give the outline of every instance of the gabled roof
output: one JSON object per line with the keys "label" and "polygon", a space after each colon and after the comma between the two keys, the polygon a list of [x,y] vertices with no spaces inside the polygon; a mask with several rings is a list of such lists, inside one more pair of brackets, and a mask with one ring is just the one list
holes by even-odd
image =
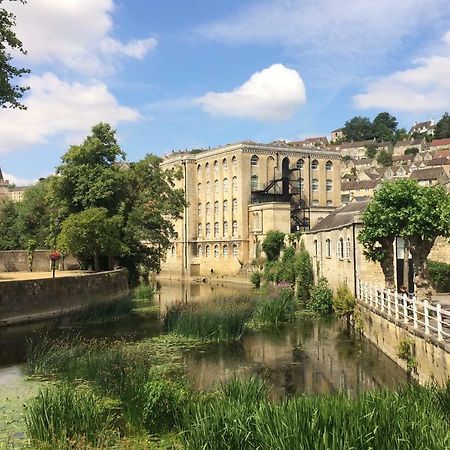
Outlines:
{"label": "gabled roof", "polygon": [[410,176],[411,179],[420,180],[436,180],[441,177],[446,177],[446,175],[444,170],[440,165],[439,167],[435,167],[420,169],[413,171]]}
{"label": "gabled roof", "polygon": [[447,138],[443,139],[436,139],[431,142],[431,145],[432,147],[437,146],[450,146],[450,138]]}
{"label": "gabled roof", "polygon": [[413,161],[415,157],[415,155],[409,154],[407,155],[394,155],[392,156],[392,160],[393,162],[406,161]]}
{"label": "gabled roof", "polygon": [[424,164],[427,166],[435,166],[448,165],[450,164],[450,160],[448,158],[442,157],[444,158],[436,158],[429,160],[424,161]]}
{"label": "gabled roof", "polygon": [[395,145],[395,147],[412,147],[422,145],[423,141],[423,139],[406,139],[408,140],[398,141]]}
{"label": "gabled roof", "polygon": [[335,130],[331,131],[331,133],[334,133],[343,132],[344,128],[342,127],[340,128],[339,128]]}
{"label": "gabled roof", "polygon": [[437,158],[444,158],[450,157],[450,149],[445,149],[447,150],[440,150],[435,152],[434,157]]}
{"label": "gabled roof", "polygon": [[428,121],[427,121],[416,123],[411,127],[410,132],[411,132],[418,129],[425,128],[429,128],[433,126],[431,120],[430,120]]}
{"label": "gabled roof", "polygon": [[362,158],[354,160],[354,164],[357,165],[367,165],[372,163],[373,159],[371,158]]}
{"label": "gabled roof", "polygon": [[372,144],[376,144],[375,140],[371,139],[373,140],[360,141],[348,143],[343,143],[341,146],[342,149],[347,148],[356,148],[365,147],[368,145]]}
{"label": "gabled roof", "polygon": [[362,180],[352,181],[342,182],[341,185],[341,191],[355,190],[368,189],[374,189],[381,181],[378,179],[372,179],[370,180]]}

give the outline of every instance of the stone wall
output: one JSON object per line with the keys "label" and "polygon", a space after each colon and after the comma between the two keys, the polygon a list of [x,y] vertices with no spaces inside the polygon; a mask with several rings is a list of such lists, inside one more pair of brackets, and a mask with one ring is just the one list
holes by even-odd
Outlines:
{"label": "stone wall", "polygon": [[129,294],[128,281],[128,274],[125,268],[112,271],[55,278],[0,282],[0,327],[18,323],[30,322],[58,316],[86,308],[96,304],[111,302],[125,297]]}
{"label": "stone wall", "polygon": [[385,318],[381,315],[371,310],[368,306],[359,303],[358,308],[361,314],[363,335],[375,344],[386,354],[398,364],[406,370],[406,362],[397,356],[397,349],[400,342],[407,339],[412,343],[412,353],[417,362],[417,367],[412,371],[412,376],[422,384],[424,384],[434,381],[442,385],[450,378],[450,348],[443,343],[421,336],[408,326],[400,323],[395,323]]}
{"label": "stone wall", "polygon": [[[25,250],[11,250],[9,251],[0,251],[0,272],[10,272],[29,271],[28,252]],[[33,271],[37,272],[44,271],[50,271],[49,250],[37,250],[34,252],[33,267]],[[63,259],[65,260],[59,262],[59,270],[65,270],[73,268],[78,268],[78,262],[73,256],[69,255]]]}

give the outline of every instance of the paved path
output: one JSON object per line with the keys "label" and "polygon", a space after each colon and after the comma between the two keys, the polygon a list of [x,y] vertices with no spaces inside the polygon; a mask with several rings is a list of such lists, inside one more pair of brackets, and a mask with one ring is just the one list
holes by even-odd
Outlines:
{"label": "paved path", "polygon": [[[0,281],[23,280],[27,280],[48,278],[52,278],[52,272],[48,271],[44,272],[0,272]],[[83,271],[56,271],[55,276],[59,278],[62,277],[73,276],[86,274],[89,272]]]}
{"label": "paved path", "polygon": [[450,293],[447,293],[443,294],[436,294],[433,296],[433,300],[434,300],[441,304],[442,308],[446,310],[450,310]]}

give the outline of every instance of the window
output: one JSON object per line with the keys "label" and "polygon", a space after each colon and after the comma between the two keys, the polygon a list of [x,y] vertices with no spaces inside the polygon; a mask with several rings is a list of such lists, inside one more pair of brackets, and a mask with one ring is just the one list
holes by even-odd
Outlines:
{"label": "window", "polygon": [[318,241],[316,240],[314,240],[314,255],[317,256],[318,256]]}
{"label": "window", "polygon": [[172,246],[171,249],[171,256],[174,257],[175,257],[175,246]]}
{"label": "window", "polygon": [[198,205],[198,215],[200,218],[202,211],[202,205],[200,202]]}
{"label": "window", "polygon": [[258,156],[254,155],[253,155],[250,160],[251,166],[257,166],[259,161],[259,160]]}
{"label": "window", "polygon": [[301,178],[299,180],[299,188],[302,193],[304,190],[304,180],[305,179]]}
{"label": "window", "polygon": [[205,171],[207,178],[210,174],[210,167],[209,163],[206,163],[205,166]]}
{"label": "window", "polygon": [[237,221],[233,221],[232,226],[232,236],[235,237],[237,236],[238,230],[238,226]]}
{"label": "window", "polygon": [[236,192],[237,190],[237,178],[235,175],[232,179],[232,188],[233,192]]}
{"label": "window", "polygon": [[214,187],[215,195],[218,195],[219,193],[219,181],[216,179],[214,182]]}
{"label": "window", "polygon": [[326,182],[326,189],[327,191],[331,191],[332,189],[333,183],[331,179],[327,179]]}
{"label": "window", "polygon": [[232,202],[232,212],[237,212],[237,207],[238,205],[237,200],[235,197]]}
{"label": "window", "polygon": [[331,257],[331,243],[330,239],[326,239],[326,246],[325,244],[326,250],[326,257]]}
{"label": "window", "polygon": [[224,200],[223,203],[223,214],[229,213],[228,212],[228,200]]}
{"label": "window", "polygon": [[254,225],[253,228],[254,230],[258,230],[260,226],[260,216],[258,212],[257,212],[253,214],[253,221]]}
{"label": "window", "polygon": [[319,206],[319,201],[317,199],[313,199],[315,200],[312,200],[312,206],[316,207]]}
{"label": "window", "polygon": [[217,175],[218,173],[218,162],[216,159],[214,162],[214,174]]}
{"label": "window", "polygon": [[225,170],[227,170],[228,166],[227,160],[225,157],[222,162],[223,168]]}
{"label": "window", "polygon": [[237,167],[237,160],[236,156],[233,156],[232,159],[232,167],[235,168]]}
{"label": "window", "polygon": [[214,237],[218,237],[219,235],[219,224],[220,223],[216,222],[214,224]]}
{"label": "window", "polygon": [[202,235],[202,224],[200,223],[198,223],[197,230],[197,235],[200,236]]}
{"label": "window", "polygon": [[296,164],[297,169],[301,169],[299,170],[303,169],[304,164],[304,160],[301,158],[299,159],[298,160]]}
{"label": "window", "polygon": [[207,181],[206,186],[206,194],[209,195],[210,193],[210,183],[211,182]]}
{"label": "window", "polygon": [[238,248],[237,244],[233,244],[232,250],[234,258],[235,257],[239,256],[238,255]]}
{"label": "window", "polygon": [[337,256],[339,259],[343,259],[344,253],[344,249],[343,240],[341,237],[338,241],[337,246]]}
{"label": "window", "polygon": [[327,161],[326,164],[326,171],[331,171],[333,166],[333,163],[331,161]]}
{"label": "window", "polygon": [[211,231],[210,227],[210,223],[207,223],[206,226],[206,237],[209,238],[210,236]]}
{"label": "window", "polygon": [[210,204],[208,201],[206,204],[206,215],[207,217],[210,216],[211,209]]}
{"label": "window", "polygon": [[229,222],[225,221],[223,223],[223,233],[224,237],[226,237],[228,233],[228,223]]}
{"label": "window", "polygon": [[228,179],[226,178],[224,178],[223,183],[223,191],[224,193],[228,193]]}
{"label": "window", "polygon": [[202,245],[198,245],[197,248],[197,255],[198,257],[202,257],[203,255]]}
{"label": "window", "polygon": [[350,238],[347,238],[345,248],[345,258],[350,259],[351,257],[351,243]]}
{"label": "window", "polygon": [[326,205],[328,207],[333,207],[333,201],[331,200],[327,200]]}
{"label": "window", "polygon": [[214,247],[214,257],[217,258],[219,257],[219,247],[220,246],[216,245]]}
{"label": "window", "polygon": [[202,183],[198,183],[198,194],[202,193],[201,192]]}
{"label": "window", "polygon": [[251,190],[253,191],[258,189],[258,177],[257,175],[253,175],[252,177],[251,175]]}
{"label": "window", "polygon": [[198,165],[197,168],[197,177],[200,178],[201,174],[201,165]]}
{"label": "window", "polygon": [[210,257],[210,245],[206,245],[205,249],[206,257]]}
{"label": "window", "polygon": [[313,178],[312,181],[312,191],[318,191],[319,187],[319,180],[315,178]]}
{"label": "window", "polygon": [[223,256],[226,257],[228,256],[228,247],[229,246],[225,245],[223,247]]}
{"label": "window", "polygon": [[219,213],[219,202],[217,201],[215,201],[214,206],[214,214],[217,216]]}
{"label": "window", "polygon": [[311,164],[311,169],[313,170],[317,170],[318,168],[318,161],[315,159],[314,159]]}

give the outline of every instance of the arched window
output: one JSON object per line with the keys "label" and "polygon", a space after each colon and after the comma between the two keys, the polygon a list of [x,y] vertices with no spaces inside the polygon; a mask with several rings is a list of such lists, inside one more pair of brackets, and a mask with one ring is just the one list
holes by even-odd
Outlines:
{"label": "arched window", "polygon": [[312,206],[316,207],[319,206],[319,201],[317,199],[313,199],[315,200],[312,200]]}
{"label": "arched window", "polygon": [[218,195],[219,193],[219,181],[216,179],[214,182],[214,187],[215,195]]}
{"label": "arched window", "polygon": [[315,178],[313,178],[312,181],[312,191],[318,191],[319,187],[319,180]]}
{"label": "arched window", "polygon": [[331,171],[333,166],[333,163],[331,161],[327,161],[326,163],[326,167],[325,165],[327,171]]}
{"label": "arched window", "polygon": [[233,244],[232,249],[233,257],[237,257],[238,255],[238,248],[237,244]]}
{"label": "arched window", "polygon": [[210,202],[207,202],[206,205],[206,216],[209,216],[211,212]]}
{"label": "arched window", "polygon": [[207,162],[205,165],[205,173],[207,177],[210,175],[210,164]]}
{"label": "arched window", "polygon": [[210,245],[206,245],[205,249],[206,257],[210,257]]}
{"label": "arched window", "polygon": [[223,191],[224,193],[228,193],[228,180],[229,179],[225,178],[223,180]]}
{"label": "arched window", "polygon": [[345,248],[345,258],[350,259],[351,257],[351,243],[350,238],[347,238]]}
{"label": "arched window", "polygon": [[217,258],[219,257],[219,247],[220,246],[216,245],[214,247],[214,257]]}
{"label": "arched window", "polygon": [[228,163],[226,158],[224,158],[222,162],[223,168],[225,170],[227,170],[228,166]]}
{"label": "arched window", "polygon": [[232,224],[232,236],[235,237],[237,236],[238,232],[238,226],[237,221],[233,221]]}
{"label": "arched window", "polygon": [[254,228],[255,230],[259,229],[260,225],[260,216],[258,212],[254,213],[253,216]]}
{"label": "arched window", "polygon": [[213,166],[214,164],[214,174],[217,175],[218,173],[218,162],[219,161],[215,160]]}
{"label": "arched window", "polygon": [[220,223],[216,222],[214,224],[214,237],[218,237],[219,235],[219,224]]}
{"label": "arched window", "polygon": [[200,217],[202,213],[202,205],[200,202],[198,205],[198,216]]}
{"label": "arched window", "polygon": [[198,223],[197,228],[197,234],[199,238],[202,234],[202,224],[200,223]]}
{"label": "arched window", "polygon": [[238,203],[236,198],[235,197],[232,201],[232,212],[237,212],[237,209]]}
{"label": "arched window", "polygon": [[253,191],[258,189],[258,187],[259,179],[257,175],[252,175],[251,178],[251,190]]}
{"label": "arched window", "polygon": [[228,200],[224,200],[223,203],[223,214],[229,213],[228,212]]}
{"label": "arched window", "polygon": [[171,249],[171,256],[174,257],[175,257],[175,246],[172,246]]}
{"label": "arched window", "polygon": [[201,193],[202,183],[198,183],[198,194],[200,194]]}
{"label": "arched window", "polygon": [[337,246],[337,256],[339,259],[343,259],[344,255],[344,245],[343,240],[341,237],[338,241]]}
{"label": "arched window", "polygon": [[253,155],[250,160],[251,166],[257,166],[259,161],[259,160],[258,156],[254,155]]}
{"label": "arched window", "polygon": [[228,256],[228,247],[229,246],[225,245],[223,247],[223,256],[226,257]]}
{"label": "arched window", "polygon": [[202,245],[198,245],[197,248],[197,255],[198,257],[202,257],[203,254]]}
{"label": "arched window", "polygon": [[331,191],[333,186],[333,183],[331,179],[327,179],[326,182],[326,189],[327,191]]}
{"label": "arched window", "polygon": [[228,223],[229,222],[225,221],[223,223],[223,233],[224,237],[227,237],[228,231]]}
{"label": "arched window", "polygon": [[232,167],[235,168],[237,167],[237,160],[236,156],[233,156],[232,159]]}
{"label": "arched window", "polygon": [[198,165],[197,168],[197,177],[200,178],[201,174],[201,165]]}
{"label": "arched window", "polygon": [[326,257],[331,257],[331,243],[330,239],[326,239]]}
{"label": "arched window", "polygon": [[313,170],[317,170],[318,168],[318,164],[319,164],[317,160],[315,159],[314,159],[311,164],[311,169]]}
{"label": "arched window", "polygon": [[211,228],[210,223],[207,223],[206,226],[206,238],[209,238],[211,233]]}
{"label": "arched window", "polygon": [[317,256],[318,256],[318,241],[316,240],[314,240],[314,255]]}
{"label": "arched window", "polygon": [[299,188],[302,193],[304,190],[304,180],[305,179],[301,178],[299,180]]}
{"label": "arched window", "polygon": [[237,190],[237,178],[235,175],[232,179],[232,188],[233,192],[236,192]]}
{"label": "arched window", "polygon": [[210,193],[210,183],[211,182],[207,181],[206,186],[206,194],[209,195]]}
{"label": "arched window", "polygon": [[219,214],[219,202],[217,201],[215,201],[214,206],[214,214],[217,215]]}
{"label": "arched window", "polygon": [[331,200],[327,200],[326,205],[328,207],[333,207],[333,201]]}
{"label": "arched window", "polygon": [[301,157],[299,160],[298,158],[296,165],[297,169],[303,169],[304,163],[304,161]]}

